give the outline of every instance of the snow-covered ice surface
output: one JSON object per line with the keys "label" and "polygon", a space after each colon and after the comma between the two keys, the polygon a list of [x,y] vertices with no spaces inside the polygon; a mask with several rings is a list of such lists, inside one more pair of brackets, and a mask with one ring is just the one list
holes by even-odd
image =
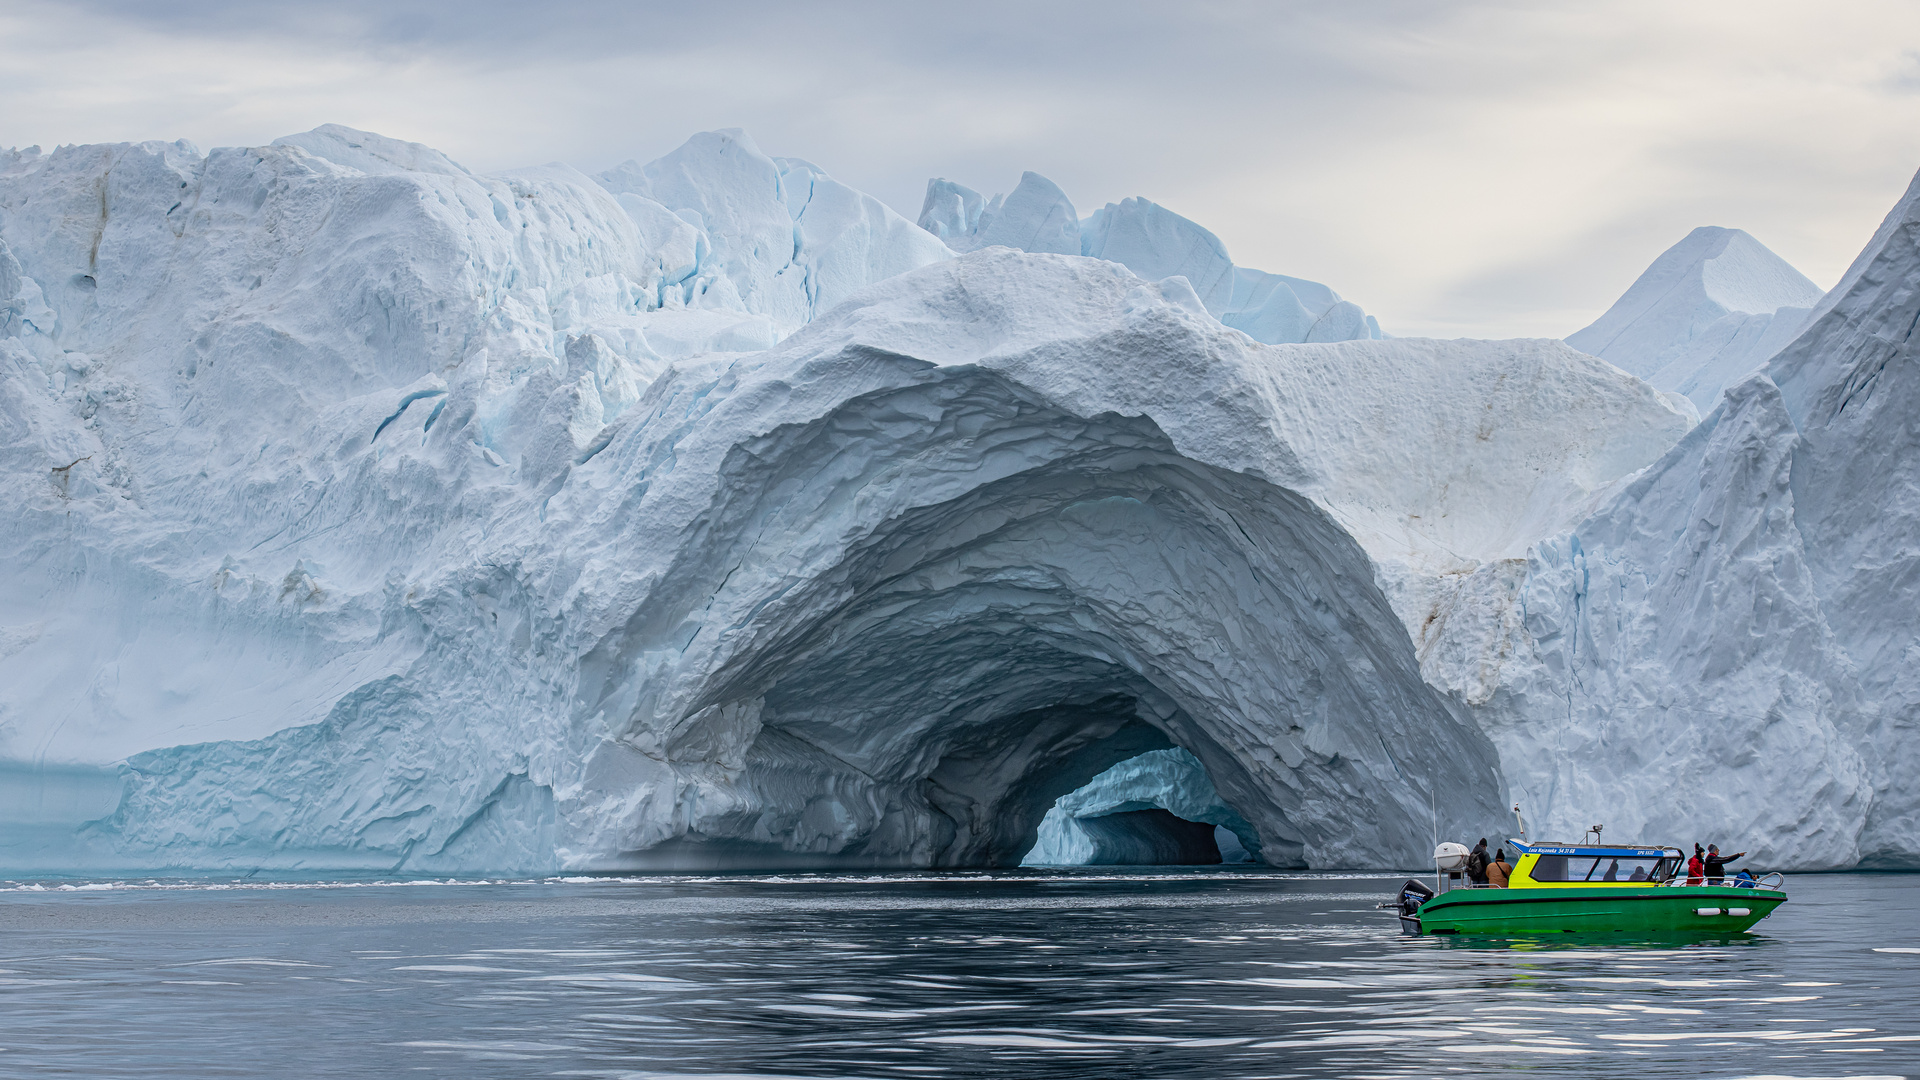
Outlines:
{"label": "snow-covered ice surface", "polygon": [[1234,266],[1218,236],[1196,223],[1141,197],[1102,207],[1082,222],[1065,192],[1043,176],[1028,171],[1011,193],[986,199],[980,193],[942,177],[930,180],[918,223],[959,253],[999,245],[1027,251],[1086,255],[1120,263],[1148,281],[1184,276],[1209,314],[1257,340],[1271,344],[1382,338],[1378,321],[1318,282]]}
{"label": "snow-covered ice surface", "polygon": [[1701,226],[1662,254],[1596,322],[1567,337],[1568,344],[1607,360],[1663,389],[1687,396],[1702,414],[1712,411],[1723,390],[1758,368],[1795,337],[1823,293],[1810,280],[1743,230]]}
{"label": "snow-covered ice surface", "polygon": [[[1920,305],[1915,258],[1895,220],[1796,342],[1701,425],[1649,384],[1557,341],[1370,340],[1268,345],[1230,327],[1242,272],[1200,256],[1151,281],[1108,248],[1185,234],[1152,203],[1103,211],[1104,259],[937,237],[801,160],[769,158],[731,131],[592,179],[564,166],[476,176],[428,148],[330,126],[268,146],[201,153],[183,143],[0,152],[0,772],[8,781],[0,864],[21,868],[324,867],[414,872],[757,866],[1012,864],[1032,847],[1047,808],[1121,761],[1181,747],[1269,863],[1322,867],[1420,865],[1435,824],[1491,832],[1511,792],[1546,831],[1709,829],[1784,865],[1914,862],[1910,685],[1913,484],[1905,333]],[[1037,246],[1060,224],[1052,185],[1025,181],[995,219]],[[956,191],[943,219],[972,229],[986,214]]]}

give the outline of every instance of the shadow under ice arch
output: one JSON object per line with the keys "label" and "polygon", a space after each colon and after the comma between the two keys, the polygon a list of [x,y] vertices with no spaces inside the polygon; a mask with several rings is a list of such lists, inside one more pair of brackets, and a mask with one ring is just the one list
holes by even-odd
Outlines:
{"label": "shadow under ice arch", "polygon": [[[714,753],[715,740],[734,740],[727,798],[688,818],[683,836],[627,858],[656,865],[794,862],[828,865],[984,866],[1017,864],[1051,802],[1115,763],[1147,750],[1180,745],[1200,758],[1226,801],[1258,829],[1262,859],[1279,865],[1416,865],[1426,854],[1433,802],[1450,819],[1494,813],[1500,796],[1492,746],[1421,679],[1413,650],[1357,543],[1311,500],[1264,480],[1183,457],[1149,417],[1074,416],[1006,377],[968,364],[943,368],[873,349],[870,361],[912,367],[914,382],[850,398],[824,416],[739,444],[728,456],[716,499],[672,569],[673,592],[603,641],[582,667],[593,708],[635,716],[627,741],[660,756]],[[670,688],[638,678],[660,668],[663,638],[706,658]],[[662,728],[643,719],[671,701],[678,719]]]}

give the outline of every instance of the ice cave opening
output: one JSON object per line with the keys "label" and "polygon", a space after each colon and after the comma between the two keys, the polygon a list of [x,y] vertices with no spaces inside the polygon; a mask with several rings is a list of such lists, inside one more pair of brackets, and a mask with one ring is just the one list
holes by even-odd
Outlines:
{"label": "ice cave opening", "polygon": [[1144,753],[1113,766],[1082,787],[1058,799],[1041,820],[1035,844],[1021,860],[1024,866],[1108,865],[1203,865],[1257,861],[1260,844],[1256,829],[1222,800],[1201,762],[1186,750],[1172,748]]}
{"label": "ice cave opening", "polygon": [[[590,656],[584,687],[598,710],[650,713],[659,705],[619,695],[651,683],[618,675],[711,649],[674,713],[682,719],[634,746],[657,759],[719,761],[727,771],[696,793],[675,836],[627,849],[634,865],[684,865],[694,847],[705,865],[984,867],[1018,865],[1033,852],[1049,810],[1111,768],[1155,751],[1179,751],[1236,821],[1217,815],[1248,855],[1274,865],[1362,866],[1416,858],[1423,847],[1436,764],[1467,780],[1442,791],[1496,791],[1491,746],[1420,678],[1417,659],[1354,539],[1309,500],[1261,478],[1185,458],[1147,417],[1069,415],[991,373],[966,368],[923,370],[920,385],[868,395],[813,423],[783,428],[732,453],[699,543],[667,573],[683,599],[649,612]],[[1149,801],[1106,815],[1107,846],[1140,844],[1206,854],[1199,832],[1167,821],[1205,818]],[[662,626],[686,627],[673,649],[648,653]],[[857,502],[873,528],[848,537],[848,506]]]}

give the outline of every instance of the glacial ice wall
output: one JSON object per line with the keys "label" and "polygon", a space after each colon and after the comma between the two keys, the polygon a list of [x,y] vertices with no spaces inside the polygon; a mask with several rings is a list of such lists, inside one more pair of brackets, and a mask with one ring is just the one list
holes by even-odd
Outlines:
{"label": "glacial ice wall", "polygon": [[[404,664],[404,649],[335,669],[336,644],[376,632],[384,584],[457,563],[499,509],[502,491],[559,479],[673,358],[724,348],[761,348],[792,327],[773,303],[756,310],[724,287],[698,290],[714,244],[704,233],[648,232],[601,186],[562,166],[477,178],[428,148],[330,126],[265,148],[217,150],[205,157],[185,144],[63,148],[50,155],[10,153],[0,163],[0,265],[12,286],[6,333],[9,482],[24,572],[2,586],[50,660],[17,671],[10,700],[50,733],[24,745],[10,724],[8,754],[54,761],[115,756],[186,737],[246,737],[319,718],[343,689]],[[125,650],[113,652],[130,696],[106,686],[91,706],[71,715],[58,703],[101,653],[86,642],[124,622]],[[210,595],[265,597],[238,607],[277,623],[295,601],[341,625],[275,645]],[[871,281],[946,255],[897,217],[903,247],[855,252]],[[228,643],[193,661],[151,638],[180,620]],[[240,663],[263,681],[255,688],[234,679],[227,655],[250,656],[286,647],[288,664]],[[719,189],[733,180],[714,160],[683,149]],[[140,620],[124,620],[127,589],[159,606]],[[786,266],[801,228],[790,221],[772,264]],[[58,563],[108,560],[72,574],[69,594]],[[786,216],[777,188],[760,198]],[[159,582],[205,582],[183,594]]]}
{"label": "glacial ice wall", "polygon": [[1797,335],[1822,291],[1788,263],[1742,230],[1701,226],[1659,256],[1597,321],[1566,338],[1570,345],[1603,358],[1663,389],[1687,396],[1702,414],[1712,411],[1722,391],[1760,367]]}
{"label": "glacial ice wall", "polygon": [[[1920,601],[1920,463],[1920,361],[1914,336],[1920,313],[1920,176],[1859,256],[1809,317],[1805,331],[1767,364],[1765,376],[1779,387],[1781,403],[1796,430],[1789,489],[1794,501],[1793,522],[1806,552],[1807,571],[1827,627],[1857,681],[1859,697],[1838,712],[1838,723],[1858,752],[1868,794],[1857,845],[1864,865],[1920,867],[1920,667],[1920,627],[1914,616]],[[1843,702],[1850,685],[1841,681],[1834,691]]]}
{"label": "glacial ice wall", "polygon": [[[349,699],[429,658],[408,605],[439,570],[462,565],[501,510],[567,471],[671,359],[715,349],[764,348],[783,328],[724,289],[688,288],[710,261],[713,239],[656,204],[613,194],[563,165],[479,178],[428,148],[331,126],[269,146],[199,152],[185,143],[79,147],[0,154],[0,286],[7,294],[0,334],[0,441],[6,469],[8,572],[0,575],[0,755],[49,775],[180,744],[253,739],[325,719]],[[902,247],[857,246],[824,277],[884,276],[947,254],[909,223],[893,218]],[[806,214],[767,260],[786,266],[796,238],[832,215]],[[753,193],[787,214],[779,190]]]}
{"label": "glacial ice wall", "polygon": [[[562,165],[479,177],[428,148],[330,126],[265,147],[213,150],[168,143],[0,153],[0,770],[11,786],[0,862],[13,867],[358,867],[395,871],[766,865],[1007,865],[1032,848],[1046,809],[1118,763],[1177,747],[1193,756],[1269,862],[1321,866],[1418,865],[1439,827],[1489,833],[1511,793],[1543,829],[1575,833],[1600,812],[1621,835],[1704,828],[1784,865],[1912,864],[1916,850],[1907,623],[1912,598],[1909,332],[1920,302],[1906,201],[1799,338],[1698,426],[1646,382],[1558,342],[1373,340],[1267,346],[1220,324],[1205,273],[1146,280],[1117,261],[992,246],[964,255],[804,161],[765,157],[737,132],[702,135],[666,158],[589,178]],[[1043,233],[1051,195],[1034,184],[1019,219]]]}
{"label": "glacial ice wall", "polygon": [[[1920,404],[1912,334],[1920,313],[1920,189],[1911,187],[1840,282],[1807,314],[1791,313],[1804,328],[1760,369],[1734,382],[1698,428],[1564,535],[1535,545],[1524,561],[1475,571],[1441,618],[1465,615],[1476,627],[1453,642],[1443,628],[1422,651],[1428,679],[1476,703],[1511,784],[1543,834],[1572,835],[1601,812],[1622,835],[1672,835],[1681,828],[1699,842],[1735,838],[1762,863],[1809,867],[1920,867],[1920,799],[1914,795],[1917,684],[1911,660],[1920,654],[1912,613],[1920,596],[1920,519],[1920,442],[1911,420]],[[1794,274],[1772,274],[1803,297]]]}

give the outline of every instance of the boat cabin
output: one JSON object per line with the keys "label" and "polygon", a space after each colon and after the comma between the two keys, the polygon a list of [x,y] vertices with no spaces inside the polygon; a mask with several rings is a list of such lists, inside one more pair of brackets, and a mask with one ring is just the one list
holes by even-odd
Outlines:
{"label": "boat cabin", "polygon": [[1615,885],[1628,886],[1662,882],[1682,871],[1685,865],[1684,853],[1677,848],[1610,845],[1577,845],[1509,840],[1510,848],[1518,853],[1508,887],[1585,887]]}

